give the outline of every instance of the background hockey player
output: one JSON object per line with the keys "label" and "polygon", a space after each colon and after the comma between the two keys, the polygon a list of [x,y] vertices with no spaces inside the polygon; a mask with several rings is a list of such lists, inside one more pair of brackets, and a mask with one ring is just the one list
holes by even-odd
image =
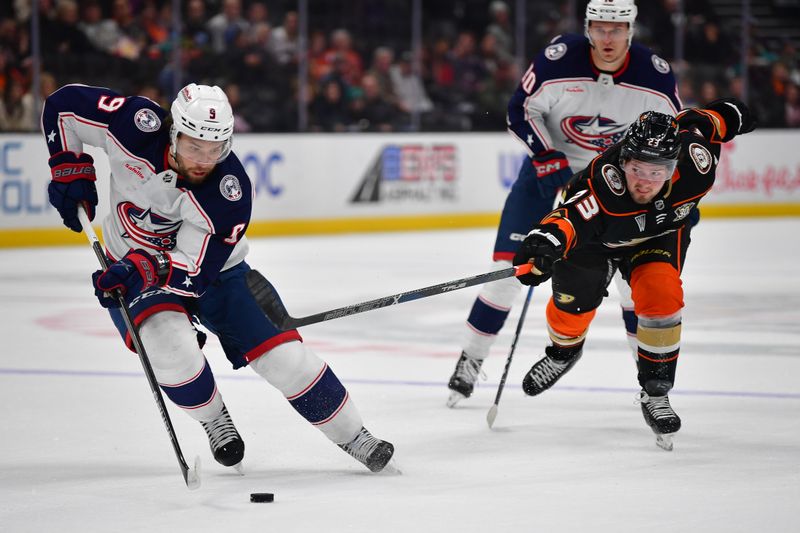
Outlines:
{"label": "background hockey player", "polygon": [[42,127],[51,156],[52,180],[49,185],[49,198],[68,228],[81,232],[76,208],[82,204],[93,219],[97,198],[93,157],[83,152],[84,144],[100,147],[107,153],[110,165],[110,213],[103,222],[104,243],[111,265],[93,276],[96,294],[124,338],[127,332],[119,310],[109,291],[122,290],[161,388],[171,401],[204,427],[216,460],[227,467],[240,464],[245,446],[230,417],[201,348],[200,335],[194,328],[192,317],[216,335],[234,368],[248,366],[282,392],[298,413],[372,471],[382,470],[393,454],[393,445],[372,436],[365,428],[352,398],[328,365],[304,345],[298,330],[281,331],[265,318],[246,284],[248,243],[245,236],[251,216],[253,189],[242,165],[231,149],[234,117],[227,98],[219,87],[191,84],[181,90],[168,113],[146,97],[124,97],[108,89],[78,85],[65,86],[48,96],[42,113]]}
{"label": "background hockey player", "polygon": [[[675,79],[668,63],[643,46],[631,43],[637,11],[633,0],[589,0],[585,16],[585,35],[565,35],[557,37],[534,59],[509,103],[507,119],[509,132],[524,145],[530,157],[524,161],[504,205],[493,252],[493,269],[507,268],[522,240],[533,224],[552,209],[557,192],[573,175],[573,170],[582,169],[597,155],[621,139],[628,126],[642,111],[655,110],[674,115],[681,109]],[[449,407],[471,395],[483,361],[504,323],[519,292],[519,285],[513,278],[485,285],[476,299],[467,320],[461,355],[448,384],[450,390]],[[629,341],[635,334],[636,326],[626,283],[619,283]]]}
{"label": "background hockey player", "polygon": [[630,285],[638,324],[638,380],[642,390],[639,397],[644,418],[656,434],[660,446],[672,449],[671,435],[680,429],[681,421],[670,405],[668,394],[674,384],[680,346],[681,312],[684,305],[681,275],[690,241],[690,212],[712,187],[722,144],[756,127],[746,106],[735,99],[715,101],[703,109],[689,109],[676,118],[657,112],[645,112],[628,130],[623,140],[598,157],[569,184],[566,203],[548,214],[526,237],[514,258],[513,264],[533,263],[533,272],[519,277],[525,285],[538,285],[552,276],[553,295],[547,306],[546,315],[551,345],[545,349],[546,356],[534,364],[523,380],[523,391],[532,396],[542,393],[564,375],[580,358],[587,330],[605,294],[613,271],[618,268]]}

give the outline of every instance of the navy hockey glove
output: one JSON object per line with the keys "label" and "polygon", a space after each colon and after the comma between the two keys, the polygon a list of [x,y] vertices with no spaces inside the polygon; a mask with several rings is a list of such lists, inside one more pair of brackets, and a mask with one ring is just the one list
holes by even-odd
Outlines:
{"label": "navy hockey glove", "polygon": [[96,271],[92,276],[96,296],[103,307],[118,307],[119,303],[113,293],[118,290],[130,300],[139,294],[155,286],[163,286],[168,281],[171,270],[171,263],[169,257],[163,253],[154,255],[146,251],[139,249],[130,252],[122,259],[112,264],[104,271]]}
{"label": "navy hockey glove", "polygon": [[90,220],[94,219],[98,199],[95,184],[96,179],[93,158],[88,154],[84,153],[78,154],[68,151],[62,151],[52,156],[48,162],[51,169],[52,180],[48,187],[49,200],[59,213],[65,226],[74,231],[79,233],[83,230],[76,212],[79,204],[84,206]]}
{"label": "navy hockey glove", "polygon": [[564,252],[566,237],[563,231],[554,224],[543,224],[534,228],[523,241],[513,260],[513,266],[521,265],[527,263],[532,263],[534,267],[530,273],[521,275],[516,278],[523,284],[536,286],[551,278],[553,263],[561,258]]}
{"label": "navy hockey glove", "polygon": [[531,159],[540,185],[550,189],[550,194],[555,194],[555,189],[562,187],[569,181],[573,174],[568,161],[564,153],[559,151],[551,150],[547,150],[538,154]]}

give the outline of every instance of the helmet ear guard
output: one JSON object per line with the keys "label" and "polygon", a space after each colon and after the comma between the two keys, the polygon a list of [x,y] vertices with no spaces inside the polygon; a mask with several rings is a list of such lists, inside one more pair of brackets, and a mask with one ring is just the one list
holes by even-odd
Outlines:
{"label": "helmet ear guard", "polygon": [[231,150],[234,121],[232,109],[225,93],[217,86],[199,85],[192,83],[182,89],[178,94],[171,107],[171,114],[173,122],[170,130],[171,148],[174,157],[177,153],[177,141],[179,133],[200,140],[213,142],[218,141],[225,143],[217,162],[224,160]]}

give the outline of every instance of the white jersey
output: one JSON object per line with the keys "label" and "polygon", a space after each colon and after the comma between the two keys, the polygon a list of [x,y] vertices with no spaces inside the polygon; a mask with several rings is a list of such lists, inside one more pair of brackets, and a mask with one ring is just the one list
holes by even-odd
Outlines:
{"label": "white jersey", "polygon": [[165,288],[179,295],[196,297],[225,270],[244,260],[249,248],[244,234],[250,220],[252,205],[252,186],[238,158],[232,153],[199,185],[187,182],[168,165],[169,129],[164,123],[168,115],[159,105],[143,97],[123,97],[108,89],[68,84],[47,97],[42,114],[42,127],[51,155],[64,151],[83,152],[84,144],[102,148],[108,156],[110,166],[111,212],[103,222],[104,245],[110,258],[118,260],[134,248],[169,254],[173,267]]}
{"label": "white jersey", "polygon": [[681,107],[675,79],[668,63],[643,46],[634,43],[629,50],[624,65],[615,73],[602,73],[594,66],[591,58],[589,41],[585,36],[566,35],[555,38],[535,59],[523,76],[519,86],[509,102],[507,119],[509,132],[522,142],[531,156],[547,150],[558,150],[565,154],[573,170],[577,171],[587,166],[593,158],[621,139],[630,124],[644,111],[652,110],[676,116]]}

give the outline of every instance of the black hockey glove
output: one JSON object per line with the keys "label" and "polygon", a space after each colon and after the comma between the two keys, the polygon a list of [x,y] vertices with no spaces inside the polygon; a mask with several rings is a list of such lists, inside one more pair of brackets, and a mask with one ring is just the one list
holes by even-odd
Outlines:
{"label": "black hockey glove", "polygon": [[52,180],[48,187],[49,200],[59,213],[65,226],[74,231],[79,233],[83,230],[76,212],[79,204],[84,206],[90,220],[93,220],[98,200],[95,184],[95,170],[92,157],[85,153],[78,154],[68,151],[62,151],[52,156],[48,162],[51,169]]}
{"label": "black hockey glove", "polygon": [[720,114],[724,119],[728,128],[730,128],[734,131],[726,135],[726,140],[734,136],[748,133],[756,129],[757,123],[750,110],[745,103],[735,98],[730,97],[716,100],[708,104],[706,108]]}
{"label": "black hockey glove", "polygon": [[565,250],[566,237],[563,231],[554,223],[536,226],[526,237],[513,259],[513,265],[517,266],[527,263],[532,263],[534,267],[530,273],[518,276],[518,280],[523,284],[536,286],[546,281],[551,277],[553,263],[561,258]]}

